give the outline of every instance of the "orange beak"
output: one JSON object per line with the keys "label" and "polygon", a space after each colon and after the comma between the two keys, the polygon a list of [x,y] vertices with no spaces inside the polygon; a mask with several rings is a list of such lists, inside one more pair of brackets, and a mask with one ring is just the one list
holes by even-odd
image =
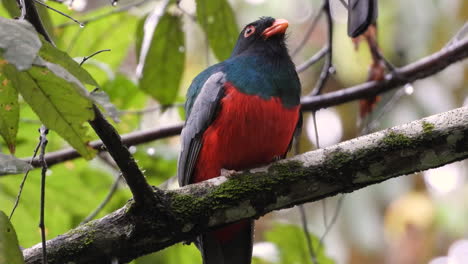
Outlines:
{"label": "orange beak", "polygon": [[284,34],[289,24],[287,20],[283,19],[276,19],[272,25],[264,30],[262,34],[262,36],[266,39],[274,35],[279,34]]}

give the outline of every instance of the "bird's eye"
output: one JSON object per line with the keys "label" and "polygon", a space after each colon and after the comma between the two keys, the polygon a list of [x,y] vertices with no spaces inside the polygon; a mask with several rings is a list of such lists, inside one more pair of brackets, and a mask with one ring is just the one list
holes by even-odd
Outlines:
{"label": "bird's eye", "polygon": [[248,26],[245,31],[244,33],[244,37],[246,38],[252,35],[255,31],[255,27],[251,25],[252,26]]}

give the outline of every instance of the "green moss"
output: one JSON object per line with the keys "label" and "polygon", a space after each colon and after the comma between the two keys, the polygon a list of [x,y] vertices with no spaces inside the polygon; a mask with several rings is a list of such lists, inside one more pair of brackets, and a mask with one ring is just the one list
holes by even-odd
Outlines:
{"label": "green moss", "polygon": [[340,151],[336,151],[327,156],[327,164],[328,166],[332,166],[334,168],[340,168],[344,166],[353,160],[353,156],[350,154],[344,151],[338,150]]}
{"label": "green moss", "polygon": [[85,246],[89,245],[94,242],[94,233],[90,233],[86,235],[84,239],[84,245],[87,245]]}
{"label": "green moss", "polygon": [[424,121],[422,122],[423,132],[425,133],[429,133],[433,131],[435,127],[434,125],[426,121]]}
{"label": "green moss", "polygon": [[170,199],[172,207],[178,217],[193,216],[197,213],[209,214],[211,210],[217,210],[231,207],[236,198],[255,193],[263,193],[273,191],[273,188],[277,188],[279,184],[286,186],[285,182],[296,181],[303,173],[301,162],[295,161],[288,162],[276,163],[269,168],[268,172],[243,172],[241,177],[235,175],[230,177],[230,179],[205,195],[200,197],[172,192],[170,193],[171,197]]}
{"label": "green moss", "polygon": [[383,143],[389,147],[396,148],[403,148],[407,147],[411,145],[411,139],[403,134],[397,133],[392,131],[383,139]]}

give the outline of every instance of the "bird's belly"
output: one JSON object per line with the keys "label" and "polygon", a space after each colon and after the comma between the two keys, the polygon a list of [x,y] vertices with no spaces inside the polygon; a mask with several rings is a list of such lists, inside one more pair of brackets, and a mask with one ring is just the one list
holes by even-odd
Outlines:
{"label": "bird's belly", "polygon": [[279,98],[262,99],[258,96],[249,95],[238,92],[235,88],[226,86],[226,95],[222,100],[217,117],[203,135],[203,142],[195,170],[193,181],[197,182],[220,176],[220,169],[239,170],[251,168],[266,164],[282,156],[286,153],[296,127],[299,115],[299,106],[285,109]]}

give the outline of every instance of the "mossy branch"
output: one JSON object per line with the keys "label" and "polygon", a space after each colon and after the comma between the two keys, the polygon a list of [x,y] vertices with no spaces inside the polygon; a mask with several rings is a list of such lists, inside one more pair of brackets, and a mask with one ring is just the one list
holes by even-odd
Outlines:
{"label": "mossy branch", "polygon": [[[145,208],[134,207],[132,200],[122,208],[104,217],[70,231],[47,242],[49,263],[108,263],[110,259],[116,258],[123,262],[129,261],[139,256],[159,250],[176,243],[192,238],[196,235],[212,228],[246,218],[257,218],[269,212],[332,196],[338,193],[349,192],[399,176],[439,166],[456,161],[468,158],[468,106],[365,136],[350,140],[334,146],[310,152],[260,168],[219,177],[199,184],[191,185],[172,191],[165,191],[159,194],[163,199],[158,203]],[[28,264],[41,262],[41,244],[23,251]]]}

